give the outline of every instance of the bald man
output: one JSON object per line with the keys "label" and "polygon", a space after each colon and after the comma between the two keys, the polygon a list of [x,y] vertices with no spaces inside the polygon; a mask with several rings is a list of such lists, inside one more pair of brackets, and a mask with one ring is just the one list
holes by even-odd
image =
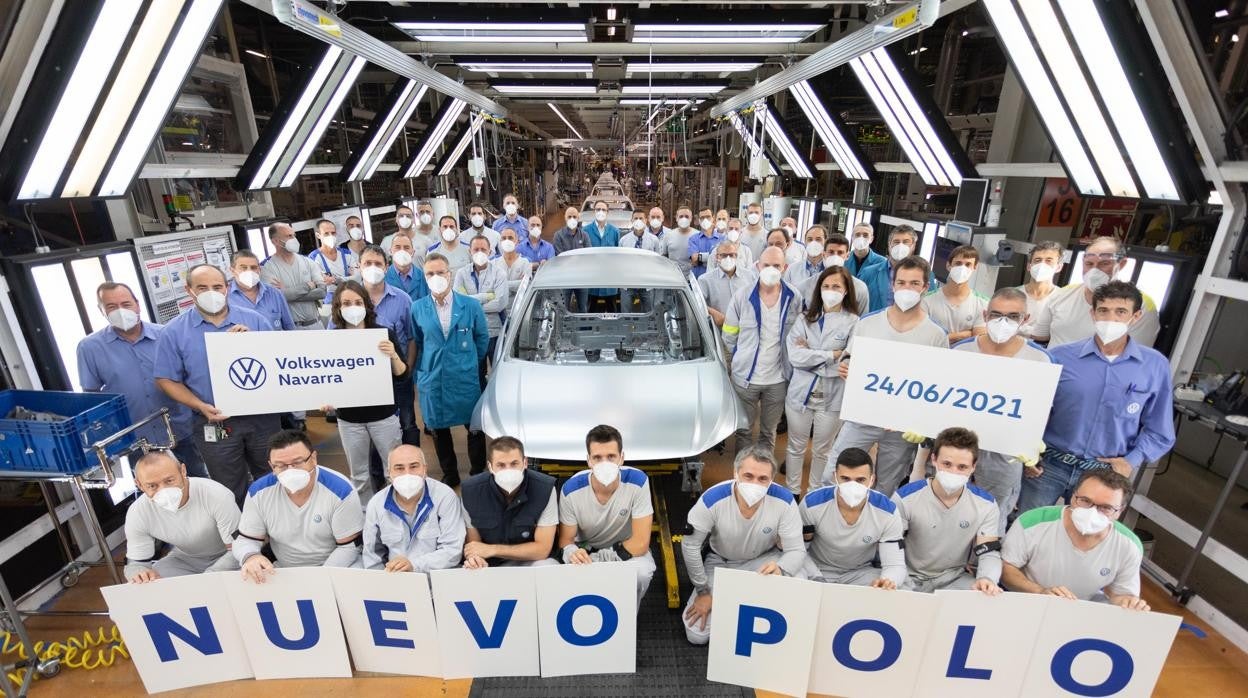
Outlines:
{"label": "bald man", "polygon": [[364,568],[398,572],[426,572],[457,567],[461,560],[466,533],[460,500],[451,487],[428,477],[426,460],[419,446],[401,445],[391,451],[388,457],[387,477],[391,483],[369,501],[365,517],[362,559]]}
{"label": "bald man", "polygon": [[[187,476],[185,467],[170,451],[152,451],[139,458],[134,467],[135,482],[142,494],[128,509],[125,524],[127,545],[125,575],[131,583],[144,583],[162,578],[236,569],[238,565],[229,550],[240,519],[240,512],[229,489],[210,479]],[[172,551],[157,560],[158,541],[172,545]]]}

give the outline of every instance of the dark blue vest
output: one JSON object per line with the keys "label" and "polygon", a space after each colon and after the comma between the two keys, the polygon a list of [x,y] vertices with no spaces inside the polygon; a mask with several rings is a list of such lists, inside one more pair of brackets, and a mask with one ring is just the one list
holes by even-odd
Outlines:
{"label": "dark blue vest", "polygon": [[525,469],[525,478],[512,500],[508,502],[488,471],[471,477],[462,484],[462,500],[471,520],[471,524],[479,533],[483,542],[489,544],[515,545],[533,542],[535,528],[556,484],[555,478],[535,470]]}

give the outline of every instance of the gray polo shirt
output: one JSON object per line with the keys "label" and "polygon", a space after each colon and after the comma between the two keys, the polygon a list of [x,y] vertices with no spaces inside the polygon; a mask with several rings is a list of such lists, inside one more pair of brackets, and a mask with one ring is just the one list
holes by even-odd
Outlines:
{"label": "gray polo shirt", "polygon": [[1029,580],[1044,587],[1064,586],[1080,599],[1091,600],[1107,589],[1117,594],[1139,596],[1142,545],[1136,534],[1120,522],[1114,521],[1108,536],[1091,549],[1084,551],[1076,548],[1064,526],[1064,513],[1067,507],[1049,506],[1031,510],[1020,515],[1004,539],[1001,560],[1020,569]]}
{"label": "gray polo shirt", "polygon": [[559,502],[559,518],[561,524],[575,527],[577,531],[576,541],[595,550],[610,547],[631,537],[633,520],[653,515],[650,486],[646,475],[643,471],[623,465],[620,469],[617,487],[606,503],[600,503],[590,481],[592,474],[590,470],[581,471],[573,476],[563,485]]}
{"label": "gray polo shirt", "polygon": [[323,278],[323,271],[319,265],[303,255],[294,255],[290,263],[284,261],[276,254],[263,261],[261,279],[272,286],[276,280],[280,286],[280,290],[286,299],[294,322],[300,326],[310,325],[320,320],[319,309],[320,303],[326,296],[327,288]]}

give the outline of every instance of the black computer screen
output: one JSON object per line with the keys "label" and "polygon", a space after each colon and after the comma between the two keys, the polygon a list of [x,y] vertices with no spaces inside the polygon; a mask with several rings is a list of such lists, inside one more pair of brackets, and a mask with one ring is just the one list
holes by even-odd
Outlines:
{"label": "black computer screen", "polygon": [[983,224],[983,218],[988,192],[988,179],[963,179],[959,191],[955,207],[954,220],[976,226]]}

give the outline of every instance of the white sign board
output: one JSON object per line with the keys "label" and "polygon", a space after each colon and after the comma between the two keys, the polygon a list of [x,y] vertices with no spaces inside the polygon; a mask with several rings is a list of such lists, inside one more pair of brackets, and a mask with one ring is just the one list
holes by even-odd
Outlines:
{"label": "white sign board", "polygon": [[821,585],[785,577],[721,568],[715,572],[713,592],[712,631],[709,648],[707,675],[708,680],[737,684],[794,696],[806,696],[818,616],[811,611],[819,607],[822,591]]}
{"label": "white sign board", "polygon": [[224,576],[237,577],[236,571],[161,579],[158,583],[117,585],[100,588],[109,609],[109,614],[124,638],[128,650],[148,694],[224,681],[253,677],[251,665],[222,582]]}
{"label": "white sign board", "polygon": [[210,377],[216,407],[229,416],[264,414],[317,409],[324,405],[350,407],[389,404],[394,400],[390,359],[379,350],[377,345],[388,337],[385,329],[364,330],[319,330],[295,332],[222,332],[205,334]]}
{"label": "white sign board", "polygon": [[362,671],[420,676],[441,677],[440,648],[434,631],[435,623],[428,575],[421,573],[391,573],[382,571],[346,568],[329,568],[341,618],[355,668]]}
{"label": "white sign board", "polygon": [[500,567],[477,570],[458,569],[434,571],[431,575],[434,595],[438,637],[442,650],[443,676],[447,679],[501,676],[538,676],[539,670],[536,591],[534,569],[529,567]]}
{"label": "white sign board", "polygon": [[592,674],[634,673],[636,669],[636,579],[631,566],[626,567],[620,563],[603,562],[586,565],[554,565],[535,568],[537,595],[541,677]]}
{"label": "white sign board", "polygon": [[281,568],[261,584],[244,580],[239,573],[224,573],[221,577],[257,679],[328,677],[352,677],[351,668],[331,580],[322,568]]}
{"label": "white sign board", "polygon": [[1043,437],[1061,370],[1059,365],[909,344],[864,337],[854,338],[840,417],[845,420],[901,431],[914,431],[933,438],[945,428],[956,426],[968,428],[978,435],[980,448],[1009,455],[1035,452]]}

